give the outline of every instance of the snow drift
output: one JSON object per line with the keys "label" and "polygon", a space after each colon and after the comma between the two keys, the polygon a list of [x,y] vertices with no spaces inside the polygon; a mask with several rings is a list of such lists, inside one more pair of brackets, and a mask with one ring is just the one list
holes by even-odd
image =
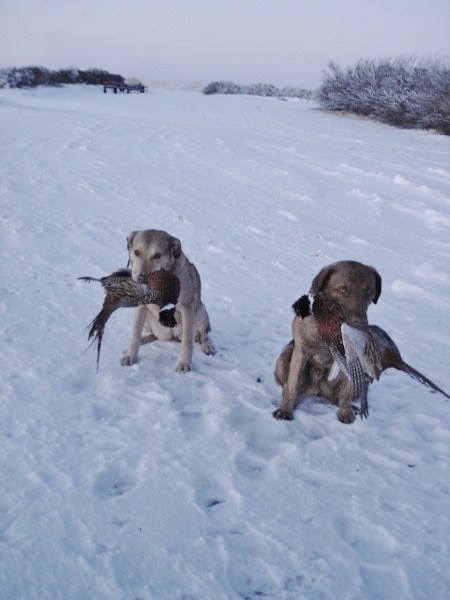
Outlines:
{"label": "snow drift", "polygon": [[[445,599],[449,588],[449,462],[450,416],[448,400],[393,370],[370,388],[370,418],[347,426],[338,422],[335,407],[310,398],[297,408],[294,422],[278,423],[271,414],[281,399],[273,377],[274,360],[290,337],[291,304],[308,289],[313,276],[327,263],[348,258],[374,265],[384,278],[379,304],[370,308],[369,319],[392,335],[405,359],[449,391],[450,276],[448,271],[450,211],[449,138],[425,132],[398,130],[380,124],[324,114],[305,102],[169,91],[140,95],[103,95],[99,89],[82,87],[1,91],[2,290],[1,401],[0,597],[7,599],[183,600],[276,599]],[[212,358],[195,351],[192,372],[183,376],[174,371],[179,347],[158,342],[142,349],[140,363],[128,368],[118,364],[131,332],[132,309],[116,310],[106,330],[98,376],[94,349],[85,353],[88,325],[103,301],[102,287],[87,287],[77,276],[100,277],[126,265],[126,236],[132,229],[163,228],[181,239],[185,253],[199,267],[218,354]]]}

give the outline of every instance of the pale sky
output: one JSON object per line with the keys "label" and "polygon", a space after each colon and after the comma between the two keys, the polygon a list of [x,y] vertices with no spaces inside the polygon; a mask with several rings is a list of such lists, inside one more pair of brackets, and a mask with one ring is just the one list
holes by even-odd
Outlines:
{"label": "pale sky", "polygon": [[81,69],[102,68],[126,76],[135,76],[142,80],[195,81],[206,83],[215,80],[229,80],[238,83],[271,83],[278,86],[288,85],[313,88],[321,84],[323,72],[330,59],[344,67],[351,65],[361,58],[383,58],[402,55],[450,56],[450,0],[0,0],[0,67],[38,65],[53,69],[75,66]]}

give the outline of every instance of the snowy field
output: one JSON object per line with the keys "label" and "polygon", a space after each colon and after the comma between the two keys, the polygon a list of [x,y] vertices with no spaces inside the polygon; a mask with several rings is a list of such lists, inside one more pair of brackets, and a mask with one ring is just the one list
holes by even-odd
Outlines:
{"label": "snowy field", "polygon": [[[377,123],[322,113],[306,102],[237,96],[206,96],[194,91],[162,90],[140,95],[103,94],[101,88],[68,87],[60,89],[0,91],[1,252],[1,394],[0,599],[5,600],[362,600],[443,600],[449,598],[450,574],[449,469],[450,403],[402,373],[390,370],[370,389],[370,418],[345,426],[336,419],[336,407],[309,398],[297,408],[293,422],[278,422],[271,416],[282,395],[272,376],[276,358],[290,337],[293,302],[308,290],[312,278],[325,264],[345,258],[376,266],[384,279],[380,302],[369,309],[369,320],[389,331],[406,360],[449,392],[450,388],[450,138],[427,132],[398,130]],[[218,354],[209,358],[196,349],[191,373],[175,373],[179,345],[159,342],[142,348],[140,362],[130,368],[119,365],[131,333],[132,309],[119,309],[107,324],[98,374],[94,347],[87,351],[87,327],[104,301],[101,286],[76,280],[80,275],[103,276],[127,264],[125,236],[133,229],[162,228],[181,239],[186,255],[199,267]]]}

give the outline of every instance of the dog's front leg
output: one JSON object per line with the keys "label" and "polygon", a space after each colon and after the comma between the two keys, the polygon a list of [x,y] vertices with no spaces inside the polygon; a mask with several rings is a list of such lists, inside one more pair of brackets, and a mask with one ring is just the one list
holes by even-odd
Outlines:
{"label": "dog's front leg", "polygon": [[283,382],[283,387],[282,402],[279,408],[273,412],[274,419],[293,420],[294,406],[299,394],[299,383],[302,371],[304,370],[306,363],[306,357],[303,351],[296,345],[294,345],[290,362],[288,376],[286,382]]}
{"label": "dog's front leg", "polygon": [[191,370],[194,340],[194,313],[191,306],[182,305],[176,307],[180,310],[182,322],[182,329],[181,352],[179,361],[176,367],[176,371],[181,372],[187,372]]}
{"label": "dog's front leg", "polygon": [[339,402],[338,417],[339,421],[346,424],[350,424],[354,422],[355,416],[352,406],[352,391],[351,384],[349,380],[345,378],[342,386],[339,390],[338,395],[338,404]]}
{"label": "dog's front leg", "polygon": [[136,307],[132,332],[132,336],[130,342],[127,352],[120,362],[124,365],[132,365],[137,362],[139,349],[141,342],[141,338],[143,329],[147,315],[147,306],[143,305]]}

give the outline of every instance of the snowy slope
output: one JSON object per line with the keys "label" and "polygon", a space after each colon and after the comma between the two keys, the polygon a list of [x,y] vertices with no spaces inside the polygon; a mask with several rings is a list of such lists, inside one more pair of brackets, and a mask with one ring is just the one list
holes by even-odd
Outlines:
{"label": "snowy slope", "polygon": [[[99,88],[67,87],[62,89],[4,90],[0,93],[1,249],[1,397],[0,598],[7,600],[220,600],[268,598],[280,600],[447,599],[450,582],[449,463],[450,403],[400,372],[388,371],[370,390],[370,418],[347,426],[336,420],[336,407],[310,399],[297,408],[294,422],[275,422],[271,413],[280,401],[280,389],[272,379],[275,360],[290,336],[293,301],[308,290],[312,278],[325,264],[342,259],[360,260],[377,268],[383,277],[383,293],[368,318],[388,331],[406,359],[446,390],[450,390],[449,358],[450,139],[433,133],[399,130],[371,122],[321,113],[308,103],[237,96],[205,96],[196,92],[162,90],[140,95],[104,95]],[[133,229],[162,228],[181,239],[186,254],[199,267],[218,354],[210,358],[195,350],[193,371],[184,375],[174,372],[179,346],[160,342],[143,347],[139,364],[126,368],[118,364],[131,332],[132,309],[117,310],[107,325],[98,375],[94,349],[87,350],[86,328],[104,301],[101,287],[76,280],[81,275],[101,276],[127,264],[125,236]]]}

